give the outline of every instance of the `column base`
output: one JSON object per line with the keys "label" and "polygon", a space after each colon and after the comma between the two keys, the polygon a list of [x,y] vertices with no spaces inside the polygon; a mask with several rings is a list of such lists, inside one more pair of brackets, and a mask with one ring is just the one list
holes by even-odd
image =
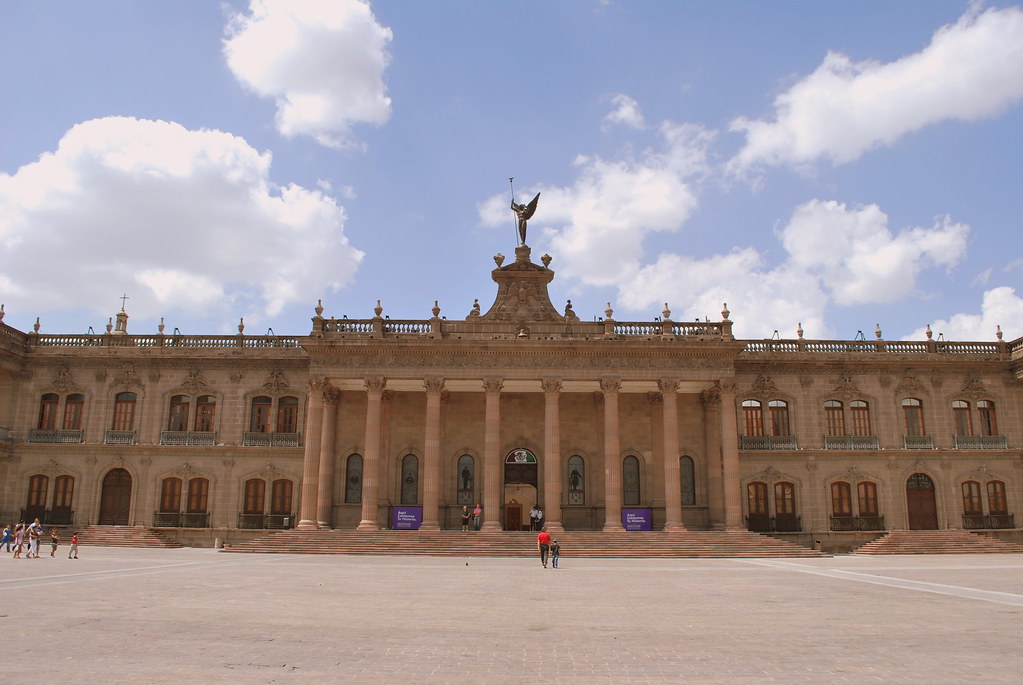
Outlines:
{"label": "column base", "polygon": [[549,522],[545,524],[545,526],[548,532],[553,535],[555,533],[564,533],[565,531],[561,522]]}
{"label": "column base", "polygon": [[620,523],[605,523],[602,530],[605,532],[624,532],[625,530],[624,526]]}
{"label": "column base", "polygon": [[380,530],[378,522],[371,520],[362,520],[359,524],[356,530],[361,531],[375,531]]}
{"label": "column base", "polygon": [[318,522],[314,520],[307,519],[303,519],[296,525],[296,529],[301,530],[316,530],[318,527]]}
{"label": "column base", "polygon": [[331,523],[323,521],[317,521],[317,528],[321,530],[328,530],[332,529]]}
{"label": "column base", "polygon": [[670,532],[674,533],[687,532],[688,529],[681,523],[666,523],[662,530],[665,532]]}
{"label": "column base", "polygon": [[482,524],[481,530],[488,532],[501,531],[502,529],[499,523],[495,521],[487,521]]}
{"label": "column base", "polygon": [[430,521],[425,521],[420,524],[419,530],[434,531],[440,531],[441,529],[439,523]]}

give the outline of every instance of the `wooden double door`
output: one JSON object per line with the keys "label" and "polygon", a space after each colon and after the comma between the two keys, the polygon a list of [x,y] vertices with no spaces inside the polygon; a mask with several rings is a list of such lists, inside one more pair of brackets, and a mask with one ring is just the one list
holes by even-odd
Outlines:
{"label": "wooden double door", "polygon": [[915,473],[907,480],[906,491],[908,518],[908,526],[910,530],[937,530],[938,526],[934,480],[922,473]]}
{"label": "wooden double door", "polygon": [[129,525],[130,517],[130,506],[132,490],[132,478],[128,471],[122,468],[115,468],[108,472],[104,478],[102,486],[100,510],[98,521],[99,525]]}

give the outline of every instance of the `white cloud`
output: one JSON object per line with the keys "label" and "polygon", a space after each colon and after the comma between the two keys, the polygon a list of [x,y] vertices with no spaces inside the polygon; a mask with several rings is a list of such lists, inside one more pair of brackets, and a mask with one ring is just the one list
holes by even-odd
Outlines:
{"label": "white cloud", "polygon": [[[999,325],[1007,342],[1023,335],[1023,298],[1017,296],[1014,287],[1002,286],[984,292],[980,314],[957,313],[946,320],[937,320],[930,325],[935,339],[941,334],[947,340],[972,341],[991,341],[996,339],[996,330]],[[908,340],[925,340],[926,326],[917,329],[902,339]]]}
{"label": "white cloud", "polygon": [[641,129],[645,128],[645,121],[641,110],[637,101],[629,96],[624,94],[617,94],[610,99],[615,108],[604,117],[604,128],[614,125],[623,125],[635,129]]}
{"label": "white cloud", "polygon": [[876,204],[854,209],[834,201],[813,200],[796,208],[790,221],[780,232],[780,238],[789,255],[791,264],[819,276],[824,287],[830,291],[836,303],[843,305],[891,302],[910,294],[920,271],[926,266],[954,266],[965,255],[969,227],[942,217],[932,228],[910,228],[893,237],[887,226],[888,218]]}
{"label": "white cloud", "polygon": [[381,126],[390,118],[391,104],[383,80],[383,73],[390,60],[386,48],[392,37],[390,29],[379,25],[368,4],[359,0],[250,0],[249,14],[236,14],[231,18],[224,43],[224,53],[229,67],[239,81],[259,95],[277,98],[277,129],[285,136],[303,135],[312,137],[325,146],[341,148],[353,145],[350,127],[361,122]]}
{"label": "white cloud", "polygon": [[730,129],[746,133],[746,144],[729,165],[732,171],[741,174],[765,165],[806,165],[824,157],[839,165],[856,159],[869,149],[892,144],[904,135],[943,120],[973,120],[994,116],[1023,97],[1023,8],[1010,7],[983,11],[970,10],[955,23],[939,28],[925,49],[884,65],[875,61],[854,62],[843,54],[829,53],[817,69],[776,98],[774,121],[736,118]]}
{"label": "white cloud", "polygon": [[257,152],[242,139],[220,131],[192,131],[174,123],[114,117],[80,123],[67,132],[56,149],[11,175],[0,174],[0,255],[7,280],[4,288],[13,296],[28,296],[43,310],[84,306],[107,314],[121,292],[129,293],[131,314],[152,317],[179,312],[226,317],[244,309],[271,316],[296,299],[308,304],[329,289],[338,289],[351,280],[363,255],[344,237],[344,209],[323,193],[293,185],[278,187],[269,182],[270,154]]}

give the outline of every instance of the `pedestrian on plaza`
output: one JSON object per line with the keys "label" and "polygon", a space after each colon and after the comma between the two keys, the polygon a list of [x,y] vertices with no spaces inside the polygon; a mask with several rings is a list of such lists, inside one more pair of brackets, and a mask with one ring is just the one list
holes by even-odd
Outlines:
{"label": "pedestrian on plaza", "polygon": [[51,528],[50,538],[51,552],[51,557],[54,557],[59,543],[59,536],[57,531],[55,528]]}
{"label": "pedestrian on plaza", "polygon": [[559,543],[557,539],[553,539],[551,544],[550,551],[552,568],[557,570],[560,554],[560,547]]}
{"label": "pedestrian on plaza", "polygon": [[29,546],[27,558],[38,558],[40,536],[41,532],[41,526],[39,525],[32,524],[29,529]]}
{"label": "pedestrian on plaza", "polygon": [[529,513],[530,522],[530,526],[529,530],[534,531],[538,530],[537,525],[538,507],[535,503]]}
{"label": "pedestrian on plaza", "polygon": [[78,559],[78,535],[76,531],[72,536],[69,550],[69,554],[68,558]]}
{"label": "pedestrian on plaza", "polygon": [[482,506],[478,503],[477,503],[472,513],[473,517],[475,531],[481,531]]}
{"label": "pedestrian on plaza", "polygon": [[2,538],[0,538],[0,547],[7,545],[6,546],[6,551],[10,554],[13,539],[12,526],[9,524],[3,528]]}
{"label": "pedestrian on plaza", "polygon": [[21,554],[23,545],[25,531],[25,527],[24,521],[20,521],[15,527],[14,532],[14,549],[13,558],[21,558]]}
{"label": "pedestrian on plaza", "polygon": [[548,557],[551,541],[551,537],[544,526],[541,530],[537,537],[537,547],[542,565],[545,569],[547,566]]}
{"label": "pedestrian on plaza", "polygon": [[462,531],[467,533],[472,517],[472,512],[469,510],[467,505],[463,505],[461,515]]}

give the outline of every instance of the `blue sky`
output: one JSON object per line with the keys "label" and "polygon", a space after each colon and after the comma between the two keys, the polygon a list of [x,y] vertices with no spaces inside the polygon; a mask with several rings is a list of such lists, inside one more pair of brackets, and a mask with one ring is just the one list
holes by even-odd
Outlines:
{"label": "blue sky", "polygon": [[428,318],[435,299],[448,319],[465,317],[477,297],[485,310],[495,295],[493,254],[513,254],[516,239],[507,178],[511,176],[519,202],[543,193],[527,237],[536,261],[545,251],[553,257],[552,301],[560,310],[569,298],[580,318],[600,317],[609,301],[618,320],[653,320],[667,303],[675,320],[718,319],[726,301],[740,337],[793,337],[800,322],[807,338],[871,337],[878,323],[886,339],[922,338],[925,325],[949,339],[993,340],[999,324],[1008,340],[1023,335],[1023,261],[1018,234],[1023,151],[1023,7],[1014,3],[931,0],[886,2],[389,2],[266,0],[217,2],[4,1],[0,7],[0,292],[9,326],[52,333],[100,331],[126,294],[131,333],[154,333],[160,319],[185,333],[233,333],[242,316],[248,333],[305,334],[319,298],[328,315],[368,318],[378,298],[391,319]]}

